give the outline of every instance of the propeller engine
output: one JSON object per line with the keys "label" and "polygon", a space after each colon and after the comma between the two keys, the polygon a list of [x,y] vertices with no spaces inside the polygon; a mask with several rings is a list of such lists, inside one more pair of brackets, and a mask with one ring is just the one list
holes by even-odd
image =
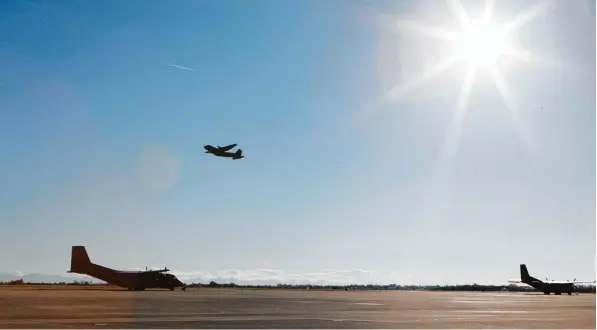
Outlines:
{"label": "propeller engine", "polygon": [[577,295],[580,293],[576,291],[577,288],[575,283],[572,283],[575,282],[576,280],[576,276],[571,283],[569,280],[566,280],[568,284],[569,282],[572,290],[572,292],[576,292]]}

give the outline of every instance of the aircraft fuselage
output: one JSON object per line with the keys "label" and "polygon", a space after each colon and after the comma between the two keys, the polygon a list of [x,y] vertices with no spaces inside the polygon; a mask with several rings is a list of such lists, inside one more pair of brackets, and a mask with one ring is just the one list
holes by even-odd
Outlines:
{"label": "aircraft fuselage", "polygon": [[559,295],[563,293],[572,294],[574,290],[573,284],[569,283],[554,283],[544,282],[533,278],[533,280],[530,279],[521,281],[521,282],[531,286],[536,289],[546,294],[555,293],[553,294]]}
{"label": "aircraft fuselage", "polygon": [[531,277],[525,264],[520,264],[520,270],[521,282],[526,284],[542,292],[547,295],[553,292],[554,294],[559,295],[563,293],[568,293],[570,296],[574,290],[574,283],[558,282],[544,282],[534,277]]}
{"label": "aircraft fuselage", "polygon": [[205,145],[204,148],[206,151],[206,153],[210,153],[216,156],[223,157],[225,157],[235,159],[240,159],[245,157],[241,155],[243,150],[239,149],[235,152],[228,152],[229,148],[228,147],[223,149],[217,148],[210,145]]}

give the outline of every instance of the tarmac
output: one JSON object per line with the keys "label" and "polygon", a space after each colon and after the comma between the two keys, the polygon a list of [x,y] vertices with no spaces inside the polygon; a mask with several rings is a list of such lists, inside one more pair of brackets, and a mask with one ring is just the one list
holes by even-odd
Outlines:
{"label": "tarmac", "polygon": [[280,290],[250,290],[209,288],[189,289],[185,292],[152,290],[136,292],[117,289],[107,290],[37,288],[0,288],[0,328],[245,328],[339,328],[529,328],[594,329],[596,325],[595,294],[548,296],[538,293],[510,293],[504,292],[482,293],[407,291],[336,291]]}

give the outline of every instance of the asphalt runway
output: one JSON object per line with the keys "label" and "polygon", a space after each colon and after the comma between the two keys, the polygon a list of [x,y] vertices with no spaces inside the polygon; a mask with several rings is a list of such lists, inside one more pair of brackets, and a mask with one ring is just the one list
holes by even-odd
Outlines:
{"label": "asphalt runway", "polygon": [[154,291],[134,292],[115,290],[4,289],[0,287],[0,328],[359,328],[539,328],[594,329],[596,324],[595,294],[548,296],[538,293],[478,293],[379,291],[319,291],[277,290],[204,289],[190,289],[186,292]]}

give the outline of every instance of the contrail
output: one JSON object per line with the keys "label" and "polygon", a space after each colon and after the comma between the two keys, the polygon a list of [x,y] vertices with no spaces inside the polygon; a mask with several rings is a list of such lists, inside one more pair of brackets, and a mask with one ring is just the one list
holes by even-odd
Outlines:
{"label": "contrail", "polygon": [[191,68],[177,65],[169,63],[166,63],[167,65],[178,68],[184,70],[192,71],[194,72],[195,70]]}

